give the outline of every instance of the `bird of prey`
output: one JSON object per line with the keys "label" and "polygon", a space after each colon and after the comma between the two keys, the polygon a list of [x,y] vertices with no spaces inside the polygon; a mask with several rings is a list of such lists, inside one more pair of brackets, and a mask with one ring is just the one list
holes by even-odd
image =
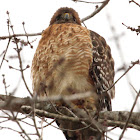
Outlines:
{"label": "bird of prey", "polygon": [[[89,97],[83,98],[77,100],[71,101],[69,106],[73,106],[74,108],[92,110],[94,111],[111,110],[111,98],[113,98],[115,94],[115,88],[113,87],[109,89],[114,82],[114,61],[112,57],[110,48],[103,37],[81,25],[81,22],[77,12],[71,8],[65,7],[57,10],[51,19],[49,27],[43,31],[42,37],[36,50],[32,63],[32,70],[31,68],[33,91],[34,95],[40,98],[58,95],[62,96],[67,95],[74,95],[74,94],[90,92],[92,93]],[[59,126],[63,131],[67,139],[68,140],[84,140],[101,139],[101,137],[96,136],[88,129],[80,129],[83,125],[76,125],[73,123],[68,121],[58,120],[57,122]],[[65,106],[66,104],[62,103],[61,105]]]}

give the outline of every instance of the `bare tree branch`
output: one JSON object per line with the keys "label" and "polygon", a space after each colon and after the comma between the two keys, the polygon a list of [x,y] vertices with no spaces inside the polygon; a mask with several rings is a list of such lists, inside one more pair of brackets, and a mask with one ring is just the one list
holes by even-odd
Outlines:
{"label": "bare tree branch", "polygon": [[[28,98],[20,98],[12,96],[0,95],[0,100],[1,98],[0,105],[0,109],[3,110],[9,110],[22,113],[27,113],[27,114],[33,111],[32,105],[34,101],[32,101],[34,100],[27,97]],[[85,122],[89,122],[89,118],[77,118],[66,115],[62,115],[64,112],[68,112],[69,111],[64,108],[60,107],[59,108],[57,107],[60,112],[62,112],[62,114],[61,115],[56,111],[52,105],[45,101],[46,102],[40,102],[36,103],[36,106],[35,113],[41,117],[53,118],[57,119],[68,120],[74,122],[79,122],[83,121]],[[122,111],[107,111],[103,112],[100,112],[98,118],[99,118],[98,121],[103,124],[105,121],[107,126],[116,126],[122,128],[125,126],[126,122],[127,119],[130,114],[130,112]],[[134,112],[131,115],[131,117],[127,126],[128,127],[136,129],[140,131],[140,113]],[[93,117],[95,114],[94,110],[91,114]]]}
{"label": "bare tree branch", "polygon": [[128,66],[130,67],[125,71],[123,75],[118,78],[112,85],[112,86],[107,89],[108,90],[106,90],[102,92],[106,92],[112,88],[119,80],[131,70],[136,64],[140,64],[140,61],[138,60],[134,62],[131,62],[132,66]]}
{"label": "bare tree branch", "polygon": [[[104,124],[102,123],[106,122],[107,126],[111,126],[112,127],[116,126],[122,128],[126,125],[125,120],[126,122],[126,119],[130,114],[129,112],[123,111],[115,111],[109,112],[111,111],[107,111],[105,112],[100,112],[99,114],[99,118],[98,122]],[[53,118],[57,119],[70,121],[75,122],[79,122],[83,121],[85,122],[89,122],[89,119],[87,118],[78,118],[66,116],[48,112],[43,110],[35,109],[36,114],[42,117]],[[127,123],[127,128],[132,128],[136,129],[140,131],[140,124],[139,124],[140,122],[136,122],[135,118],[138,118],[139,120],[140,116],[139,118],[140,113],[133,113],[130,115],[132,115],[130,119],[128,125]],[[32,107],[28,106],[22,106],[22,108],[26,113],[30,113],[32,111]],[[94,110],[93,113],[94,114],[95,114]],[[64,109],[63,112],[65,112]],[[134,125],[134,121],[135,123]]]}
{"label": "bare tree branch", "polygon": [[91,18],[101,11],[104,7],[108,4],[109,0],[105,0],[100,7],[99,7],[92,13],[88,16],[82,19],[81,18],[81,22],[83,22]]}
{"label": "bare tree branch", "polygon": [[26,36],[24,37],[31,36],[38,36],[42,34],[42,32],[38,32],[40,33],[36,33],[26,34],[17,34],[6,36],[2,36],[1,35],[0,40],[9,39],[16,37],[21,37]]}
{"label": "bare tree branch", "polygon": [[[3,57],[0,65],[0,69],[1,69],[3,62],[5,59],[6,54],[8,50],[10,44],[11,38],[9,38],[6,49],[5,49]],[[10,24],[9,19],[7,22],[9,37],[10,36],[10,32],[9,28]],[[7,13],[9,13],[8,11]]]}
{"label": "bare tree branch", "polygon": [[22,78],[23,81],[27,90],[32,97],[32,94],[27,84],[25,79],[24,72],[22,71],[24,71],[21,57],[21,53],[20,55],[22,49],[19,47],[17,39],[15,36],[15,34],[13,26],[11,22],[9,13],[7,10],[8,20],[9,25],[8,23],[9,26],[8,27],[10,26],[11,29],[13,34],[14,41],[16,45],[16,48],[15,49],[17,53],[18,57],[20,70]]}
{"label": "bare tree branch", "polygon": [[[82,19],[81,18],[81,22],[83,22],[91,18],[101,11],[108,3],[110,0],[106,0],[101,2],[93,2],[79,1],[75,0],[73,1],[80,2],[91,3],[95,4],[102,3],[100,7],[97,7],[95,11],[88,16]],[[37,36],[42,34],[42,32],[36,33],[27,34],[25,31],[25,34],[15,34],[7,36],[0,36],[0,40],[9,39],[17,37],[21,37],[26,36],[28,41],[28,37],[31,36]],[[24,21],[22,24],[24,25]]]}
{"label": "bare tree branch", "polygon": [[136,29],[132,27],[128,26],[123,23],[122,24],[126,27],[128,27],[126,28],[132,30],[130,31],[134,31],[138,34],[137,35],[140,33],[140,27],[139,25],[137,29]]}
{"label": "bare tree branch", "polygon": [[138,6],[140,7],[140,4],[139,4],[133,0],[130,0],[129,3],[133,2],[134,3]]}
{"label": "bare tree branch", "polygon": [[75,2],[80,2],[92,4],[97,4],[104,3],[104,1],[98,2],[91,2],[79,0],[71,0]]}
{"label": "bare tree branch", "polygon": [[121,140],[127,127],[131,117],[132,113],[137,102],[138,98],[140,95],[140,90],[138,93],[135,88],[131,85],[133,89],[134,89],[137,94],[137,95],[134,102],[129,115],[125,125],[121,134],[119,138],[119,140]]}
{"label": "bare tree branch", "polygon": [[0,65],[0,70],[2,66],[4,60],[9,46],[11,39],[9,38],[6,49],[5,49],[3,57]]}

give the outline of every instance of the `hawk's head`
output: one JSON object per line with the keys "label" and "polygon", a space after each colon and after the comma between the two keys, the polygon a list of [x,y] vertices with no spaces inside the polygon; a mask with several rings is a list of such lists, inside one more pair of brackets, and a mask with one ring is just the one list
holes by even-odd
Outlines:
{"label": "hawk's head", "polygon": [[78,14],[74,9],[66,7],[62,8],[61,8],[56,11],[53,16],[50,22],[50,25],[55,24],[68,23],[72,23],[81,25],[80,19]]}

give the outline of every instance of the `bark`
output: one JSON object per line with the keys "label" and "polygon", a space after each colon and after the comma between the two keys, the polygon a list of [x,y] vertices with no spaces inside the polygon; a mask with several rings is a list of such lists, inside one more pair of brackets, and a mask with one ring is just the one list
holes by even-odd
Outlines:
{"label": "bark", "polygon": [[[54,118],[52,119],[66,120],[71,121],[76,123],[79,122],[84,122],[90,124],[89,117],[87,117],[85,112],[86,111],[82,110],[83,115],[82,117],[78,116],[79,117],[75,117],[64,107],[60,107],[58,108],[55,104],[53,105],[46,101],[36,101],[36,104],[35,102],[34,99],[32,99],[28,97],[24,98],[14,97],[15,96],[0,95],[0,109],[3,110],[7,110],[15,112],[19,112],[23,114],[28,114],[33,112],[32,106],[33,106],[34,102],[36,107],[34,110],[37,115],[41,117]],[[98,113],[98,117],[97,121],[93,122],[99,126],[98,123],[100,123],[106,126],[117,127],[123,128],[130,113],[131,112],[125,111],[103,111],[105,112],[100,112]],[[140,131],[140,112],[133,112],[129,121],[127,128],[132,128],[136,129]],[[95,113],[97,118],[97,112],[94,111],[89,113],[94,119],[95,117]],[[94,127],[95,129],[95,126]]]}

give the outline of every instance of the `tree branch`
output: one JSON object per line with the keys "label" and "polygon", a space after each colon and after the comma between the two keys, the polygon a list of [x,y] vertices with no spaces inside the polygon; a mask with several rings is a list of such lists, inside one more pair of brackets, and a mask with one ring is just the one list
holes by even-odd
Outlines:
{"label": "tree branch", "polygon": [[140,32],[140,27],[139,25],[137,29],[126,25],[123,23],[121,24],[124,25],[126,27],[128,27],[126,28],[132,30],[130,31],[135,31],[137,34],[138,36]]}
{"label": "tree branch", "polygon": [[[32,113],[33,110],[32,105],[34,101],[30,98],[29,97],[25,98],[20,98],[12,96],[0,95],[0,100],[1,98],[0,105],[0,109],[2,110],[6,110],[18,112],[25,114]],[[89,122],[89,118],[77,118],[67,115],[61,115],[65,112],[68,112],[68,110],[66,110],[66,108],[59,107],[59,109],[56,105],[56,109],[57,107],[59,111],[56,111],[52,105],[45,101],[46,102],[37,102],[36,105],[36,109],[34,109],[35,112],[38,116],[43,117],[52,118],[71,121],[74,122],[79,122],[83,121],[85,122]],[[104,124],[104,123],[108,126],[112,126],[112,127],[116,126],[122,128],[126,125],[126,119],[127,121],[129,114],[130,116],[130,112],[124,111],[107,111],[103,112],[99,112],[98,121],[100,123]],[[127,128],[132,128],[136,129],[140,131],[140,113],[134,112],[131,115],[130,119],[129,117],[129,122],[127,126]],[[95,115],[95,111],[91,112],[91,114],[94,118]],[[63,112],[62,113],[62,114],[59,114],[59,112]]]}
{"label": "tree branch", "polygon": [[91,18],[101,11],[104,7],[108,4],[109,0],[105,0],[100,7],[99,7],[92,13],[88,16],[82,19],[81,18],[81,22],[83,22]]}
{"label": "tree branch", "polygon": [[[95,11],[89,15],[82,19],[81,18],[81,22],[83,22],[91,18],[101,11],[108,3],[110,0],[104,0],[106,1],[98,2],[92,2],[91,3],[95,4],[102,3],[101,6],[97,7]],[[26,37],[33,36],[37,36],[42,34],[42,32],[38,32],[40,33],[36,33],[26,34],[28,33],[22,34],[15,34],[7,36],[0,36],[0,40],[9,39],[17,37],[21,37],[26,36]],[[80,2],[84,2],[84,1],[79,1],[75,0],[73,1]],[[86,2],[86,0],[85,3],[90,3],[90,2]]]}
{"label": "tree branch", "polygon": [[138,6],[140,7],[140,4],[134,1],[135,0],[130,0],[129,3],[133,2],[134,3]]}
{"label": "tree branch", "polygon": [[20,37],[27,36],[25,37],[34,36],[38,36],[42,34],[42,32],[38,32],[40,33],[36,33],[26,34],[17,34],[6,36],[2,36],[1,35],[0,40],[9,39],[16,37]]}
{"label": "tree branch", "polygon": [[121,140],[127,127],[132,114],[135,106],[137,102],[138,98],[140,94],[140,90],[138,93],[132,85],[131,85],[133,89],[134,89],[137,94],[137,95],[134,102],[129,115],[127,119],[126,124],[125,124],[122,132],[119,138],[119,140]]}
{"label": "tree branch", "polygon": [[137,64],[139,65],[140,64],[140,60],[136,60],[138,61],[131,62],[131,66],[129,66],[127,70],[113,83],[109,88],[103,91],[103,92],[107,92],[108,91],[114,86],[115,86],[116,83],[124,76]]}

